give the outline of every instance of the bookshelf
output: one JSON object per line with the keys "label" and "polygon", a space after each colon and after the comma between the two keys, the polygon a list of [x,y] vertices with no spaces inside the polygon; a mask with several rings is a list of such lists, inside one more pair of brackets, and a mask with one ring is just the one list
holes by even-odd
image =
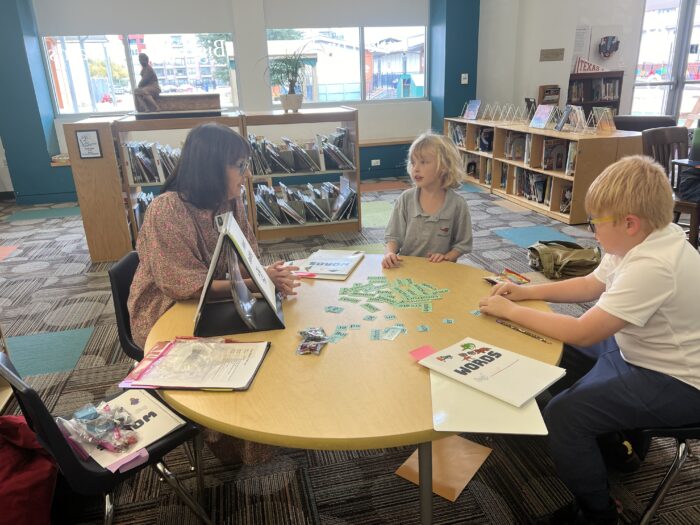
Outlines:
{"label": "bookshelf", "polygon": [[[444,122],[445,134],[453,139],[463,136],[465,141],[457,146],[466,165],[474,163],[476,171],[471,173],[467,169],[467,180],[488,189],[492,193],[534,211],[568,224],[582,224],[588,220],[584,207],[584,199],[588,188],[593,181],[606,167],[624,156],[642,153],[641,134],[637,132],[620,131],[594,134],[561,132],[550,129],[532,129],[526,124],[508,124],[496,121],[470,120],[459,118],[447,118]],[[488,141],[480,140],[484,135],[493,137],[489,150]]]}
{"label": "bookshelf", "polygon": [[[332,169],[312,172],[274,173],[253,177],[246,188],[248,218],[259,239],[272,239],[284,237],[321,235],[338,232],[361,231],[358,120],[357,109],[337,106],[337,108],[303,109],[296,113],[277,111],[246,114],[240,113],[223,114],[219,116],[138,120],[131,116],[86,119],[64,126],[74,179],[92,262],[116,261],[131,250],[138,235],[139,219],[135,198],[142,188],[161,185],[167,174],[164,166],[158,166],[154,181],[135,178],[134,157],[130,155],[127,145],[144,143],[144,154],[152,153],[155,161],[158,156],[155,150],[158,146],[180,148],[191,128],[207,122],[216,122],[234,129],[246,138],[249,133],[262,134],[276,141],[283,136],[293,136],[298,142],[314,139],[316,133],[329,133],[340,127],[347,129],[347,141],[343,151],[354,163],[354,169]],[[285,181],[291,177],[311,184],[335,178],[335,183],[342,181],[357,194],[356,214],[350,219],[327,222],[308,221],[304,224],[283,224],[278,226],[260,224],[252,198],[255,183]],[[80,158],[76,131],[96,131],[102,154],[100,158]]]}
{"label": "bookshelf", "polygon": [[[275,225],[265,222],[258,213],[253,222],[257,239],[264,240],[286,237],[322,235],[341,232],[356,232],[361,230],[358,116],[356,108],[339,107],[335,108],[303,109],[296,113],[286,113],[281,110],[244,114],[246,133],[260,137],[264,137],[274,143],[280,143],[283,137],[293,137],[296,143],[303,147],[321,169],[317,171],[309,171],[299,167],[292,173],[276,170],[269,174],[253,175],[251,182],[251,196],[255,193],[257,184],[278,188],[279,182],[293,186],[300,184],[311,184],[315,187],[323,181],[331,182],[337,186],[344,186],[355,192],[356,197],[355,211],[351,218],[322,222],[315,219],[307,212],[305,224],[294,223]],[[324,157],[324,161],[320,161],[315,139],[317,134],[327,136],[334,133],[339,128],[346,130],[341,151],[353,164],[352,168],[326,168],[325,164],[330,164],[328,153]],[[327,207],[329,203],[321,199],[320,205]],[[303,207],[296,210],[304,214]],[[281,194],[277,189],[277,196]]]}
{"label": "bookshelf", "polygon": [[[163,147],[177,148],[181,147],[190,129],[204,123],[215,122],[233,129],[245,137],[245,130],[242,116],[238,113],[216,116],[137,120],[133,115],[125,116],[114,121],[111,126],[114,143],[119,153],[119,164],[121,175],[123,197],[130,234],[135,243],[142,218],[139,216],[136,195],[144,188],[163,185],[168,172],[161,162],[161,153],[156,150]],[[154,179],[150,180],[141,179],[137,176],[139,172],[133,152],[139,147],[129,145],[140,145],[141,152],[153,154],[150,158],[154,161]],[[248,205],[248,219],[252,221],[251,209]]]}
{"label": "bookshelf", "polygon": [[568,93],[567,104],[582,106],[587,118],[591,111],[591,108],[595,106],[611,108],[613,115],[618,114],[619,110],[620,100],[624,71],[606,71],[602,72],[578,73],[570,74]]}

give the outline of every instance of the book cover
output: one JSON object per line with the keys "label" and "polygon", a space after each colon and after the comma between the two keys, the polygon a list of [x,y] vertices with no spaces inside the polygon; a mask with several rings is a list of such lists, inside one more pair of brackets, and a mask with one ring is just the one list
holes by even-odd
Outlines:
{"label": "book cover", "polygon": [[567,158],[566,167],[566,171],[565,169],[567,175],[573,176],[575,171],[576,166],[577,150],[577,142],[571,140],[568,145]]}
{"label": "book cover", "polygon": [[548,170],[563,170],[565,166],[566,144],[567,141],[563,139],[545,138],[543,141],[543,153],[542,168]]}
{"label": "book cover", "polygon": [[469,120],[473,120],[477,118],[478,112],[481,102],[480,100],[470,100],[464,113],[464,118]]}
{"label": "book cover", "polygon": [[538,361],[472,338],[466,338],[458,343],[422,359],[418,363],[448,377],[517,407],[521,406],[539,394],[565,374],[564,369]]}
{"label": "book cover", "polygon": [[149,393],[141,390],[128,390],[108,402],[111,407],[121,407],[129,413],[135,422],[133,429],[138,437],[138,442],[127,450],[120,453],[108,451],[90,443],[80,443],[81,447],[103,468],[108,468],[112,465],[132,455],[137,451],[144,448],[185,424],[184,420]]}
{"label": "book cover", "polygon": [[364,257],[364,252],[359,251],[333,250],[324,250],[322,249],[315,252],[307,259],[299,263],[300,270],[308,274],[309,277],[321,279],[345,280]]}
{"label": "book cover", "polygon": [[238,342],[223,338],[179,338],[172,341],[158,343],[149,350],[142,361],[130,372],[120,386],[131,388],[213,389],[230,390],[245,390],[249,388],[270,346],[270,342]]}
{"label": "book cover", "polygon": [[535,128],[542,129],[546,128],[554,109],[555,105],[542,104],[538,106],[532,119],[530,122],[529,126]]}

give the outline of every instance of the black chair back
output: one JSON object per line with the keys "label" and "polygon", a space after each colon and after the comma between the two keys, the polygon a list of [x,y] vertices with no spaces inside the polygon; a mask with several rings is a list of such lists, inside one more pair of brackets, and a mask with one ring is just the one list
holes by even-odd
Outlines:
{"label": "black chair back", "polygon": [[35,390],[22,380],[7,354],[0,352],[0,376],[9,383],[22,412],[29,425],[36,434],[38,439],[47,451],[52,455],[70,486],[77,492],[84,494],[96,494],[108,491],[115,485],[115,476],[110,472],[105,470],[92,460],[82,461],[75,453],[59,428],[53,417]]}
{"label": "black chair back", "polygon": [[674,117],[666,115],[651,116],[645,115],[615,115],[613,118],[615,125],[618,130],[633,131],[638,131],[640,132],[648,129],[660,127],[671,127],[677,125],[677,121]]}
{"label": "black chair back", "polygon": [[130,317],[127,305],[131,285],[139,263],[139,257],[137,251],[132,251],[127,254],[110,268],[108,272],[110,280],[117,324],[118,334],[120,343],[125,353],[131,358],[138,361],[142,360],[144,354],[142,349],[134,343],[131,332],[130,321]]}

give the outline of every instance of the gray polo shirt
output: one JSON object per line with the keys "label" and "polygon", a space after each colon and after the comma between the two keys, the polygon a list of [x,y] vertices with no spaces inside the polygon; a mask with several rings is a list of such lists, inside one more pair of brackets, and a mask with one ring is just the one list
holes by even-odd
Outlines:
{"label": "gray polo shirt", "polygon": [[385,242],[394,241],[399,245],[399,254],[410,256],[425,256],[429,253],[440,253],[445,254],[453,249],[462,254],[472,251],[472,232],[470,215],[466,201],[459,195],[451,189],[447,190],[443,207],[434,215],[430,215],[423,212],[419,201],[420,189],[415,187],[402,193],[396,202],[390,219],[385,232]]}

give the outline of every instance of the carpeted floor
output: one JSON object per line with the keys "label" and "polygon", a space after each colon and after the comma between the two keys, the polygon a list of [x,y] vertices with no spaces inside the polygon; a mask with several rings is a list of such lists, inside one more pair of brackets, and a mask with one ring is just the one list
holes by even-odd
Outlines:
{"label": "carpeted floor", "polygon": [[[0,322],[19,361],[24,360],[29,382],[36,388],[54,415],[66,415],[88,402],[95,402],[112,393],[131,365],[118,344],[106,264],[90,264],[82,223],[72,206],[19,207],[11,203],[0,203],[0,253],[7,254],[0,262]],[[419,524],[417,488],[393,473],[413,450],[413,446],[398,449],[361,451],[324,451],[281,449],[272,462],[254,467],[223,465],[205,448],[206,501],[215,522],[257,525],[308,524],[333,525],[356,524]],[[556,476],[546,451],[546,438],[532,437],[468,435],[470,439],[493,448],[493,453],[454,504],[434,496],[434,523],[439,524],[498,524],[531,523],[569,501],[570,494]],[[469,203],[474,227],[474,250],[458,262],[497,271],[507,267],[519,272],[528,272],[524,246],[533,230],[546,238],[572,237],[585,246],[594,244],[592,236],[581,227],[569,227],[508,203],[466,184],[460,193]],[[301,258],[314,249],[365,246],[374,251],[382,248],[383,227],[401,188],[363,194],[363,213],[368,219],[362,232],[262,243],[263,261]],[[144,471],[117,492],[115,524],[197,524],[196,519],[150,471]],[[611,477],[612,489],[625,507],[623,523],[634,523],[673,457],[671,442],[656,441],[644,466],[635,474]],[[655,524],[700,524],[700,471],[697,458],[692,456],[658,513]],[[101,523],[102,501],[61,495],[67,513],[60,523]],[[168,457],[172,470],[183,473],[187,488],[195,488],[182,451],[177,449]],[[556,310],[577,315],[585,310],[578,306],[557,306]],[[18,413],[16,403],[11,401],[3,413]]]}

